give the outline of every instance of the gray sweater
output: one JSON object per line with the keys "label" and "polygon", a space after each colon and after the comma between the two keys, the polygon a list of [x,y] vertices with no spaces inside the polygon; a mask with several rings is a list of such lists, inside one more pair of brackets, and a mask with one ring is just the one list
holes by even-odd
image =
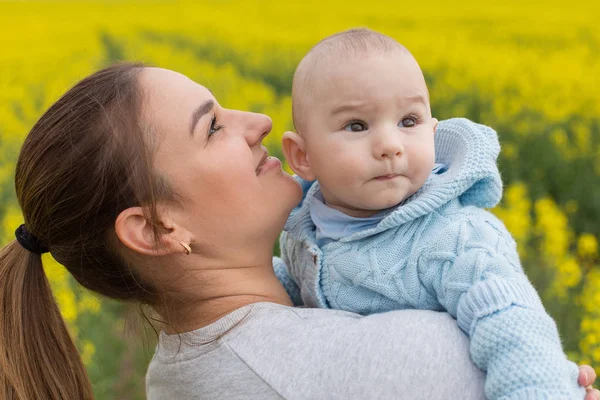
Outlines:
{"label": "gray sweater", "polygon": [[269,303],[256,303],[237,310],[206,327],[179,335],[161,333],[156,352],[149,366],[146,379],[147,398],[151,400],[162,399],[182,400],[187,399],[261,399],[332,399],[483,399],[484,374],[473,365],[469,357],[468,340],[448,314],[421,310],[406,310],[363,316],[338,310],[295,308]]}

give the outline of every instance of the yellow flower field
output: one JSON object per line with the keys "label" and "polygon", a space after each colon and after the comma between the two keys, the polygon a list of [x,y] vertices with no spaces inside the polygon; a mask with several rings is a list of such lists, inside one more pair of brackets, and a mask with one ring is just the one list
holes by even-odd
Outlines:
{"label": "yellow flower field", "polygon": [[[558,0],[527,2],[512,0],[491,4],[470,0],[454,3],[437,0],[409,3],[393,1],[311,1],[295,2],[226,0],[222,1],[86,1],[0,2],[0,245],[8,242],[22,219],[14,196],[14,166],[21,142],[37,118],[58,96],[82,77],[117,60],[136,60],[176,70],[209,87],[224,106],[270,114],[275,127],[266,141],[272,153],[280,155],[279,144],[282,132],[292,128],[290,90],[295,65],[309,48],[326,35],[351,27],[366,26],[390,35],[408,47],[420,62],[428,81],[434,114],[440,119],[461,115],[496,128],[503,146],[500,167],[506,185],[503,204],[494,210],[517,240],[524,267],[559,326],[566,350],[574,361],[592,363],[600,374],[600,277],[598,239],[600,235],[600,33],[597,17],[600,13],[600,2],[587,0],[569,3]],[[143,398],[143,372],[153,341],[143,347],[126,335],[124,309],[78,289],[63,268],[49,257],[44,260],[58,302],[89,369],[98,398]]]}

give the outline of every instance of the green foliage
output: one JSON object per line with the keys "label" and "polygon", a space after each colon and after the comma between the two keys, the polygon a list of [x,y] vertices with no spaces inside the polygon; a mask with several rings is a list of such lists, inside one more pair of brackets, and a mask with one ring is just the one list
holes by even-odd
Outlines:
{"label": "green foliage", "polygon": [[[364,2],[335,0],[327,3],[305,2],[287,5],[271,0],[248,2],[236,0],[224,2],[99,2],[17,2],[0,4],[0,177],[0,243],[8,241],[21,220],[14,195],[14,167],[22,140],[40,115],[64,91],[82,77],[117,60],[135,60],[175,70],[212,89],[222,106],[270,114],[275,127],[265,141],[270,153],[281,158],[280,140],[283,131],[292,129],[290,92],[294,68],[305,52],[320,39],[342,29],[366,25],[395,37],[412,51],[423,67],[430,90],[433,111],[438,120],[461,115],[496,128],[503,146],[500,167],[507,189],[504,204],[495,211],[517,239],[525,268],[559,325],[566,349],[575,360],[600,364],[600,333],[600,279],[597,244],[600,233],[600,109],[597,90],[600,85],[600,31],[594,16],[600,13],[596,2],[586,1],[570,5],[569,13],[562,11],[563,3],[557,0],[540,5],[509,1],[483,7],[477,2],[466,0],[459,5],[440,1],[399,6],[393,1]],[[153,351],[152,334],[144,344],[125,335],[127,315],[123,307],[111,301],[94,302],[49,258],[46,268],[59,303],[86,362],[98,399],[143,399],[145,366]]]}

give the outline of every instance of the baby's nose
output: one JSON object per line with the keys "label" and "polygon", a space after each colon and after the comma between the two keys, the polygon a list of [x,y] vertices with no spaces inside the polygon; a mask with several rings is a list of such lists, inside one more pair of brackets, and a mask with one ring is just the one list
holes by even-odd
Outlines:
{"label": "baby's nose", "polygon": [[397,157],[401,156],[404,152],[404,147],[397,131],[391,134],[383,134],[378,141],[375,146],[375,156],[378,158],[385,159]]}
{"label": "baby's nose", "polygon": [[385,150],[381,155],[382,158],[390,158],[400,156],[404,151],[403,147],[404,146],[400,145],[395,148],[390,148]]}

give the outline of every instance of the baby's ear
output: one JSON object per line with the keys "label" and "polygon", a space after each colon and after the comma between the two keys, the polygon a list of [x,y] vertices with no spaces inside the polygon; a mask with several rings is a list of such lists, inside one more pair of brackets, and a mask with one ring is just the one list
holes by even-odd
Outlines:
{"label": "baby's ear", "polygon": [[286,159],[291,169],[300,177],[308,181],[314,181],[316,178],[311,169],[308,157],[305,150],[305,141],[298,133],[289,131],[284,133],[282,140],[282,148]]}
{"label": "baby's ear", "polygon": [[433,131],[435,135],[437,129],[438,123],[439,122],[436,118],[432,118],[434,124]]}

